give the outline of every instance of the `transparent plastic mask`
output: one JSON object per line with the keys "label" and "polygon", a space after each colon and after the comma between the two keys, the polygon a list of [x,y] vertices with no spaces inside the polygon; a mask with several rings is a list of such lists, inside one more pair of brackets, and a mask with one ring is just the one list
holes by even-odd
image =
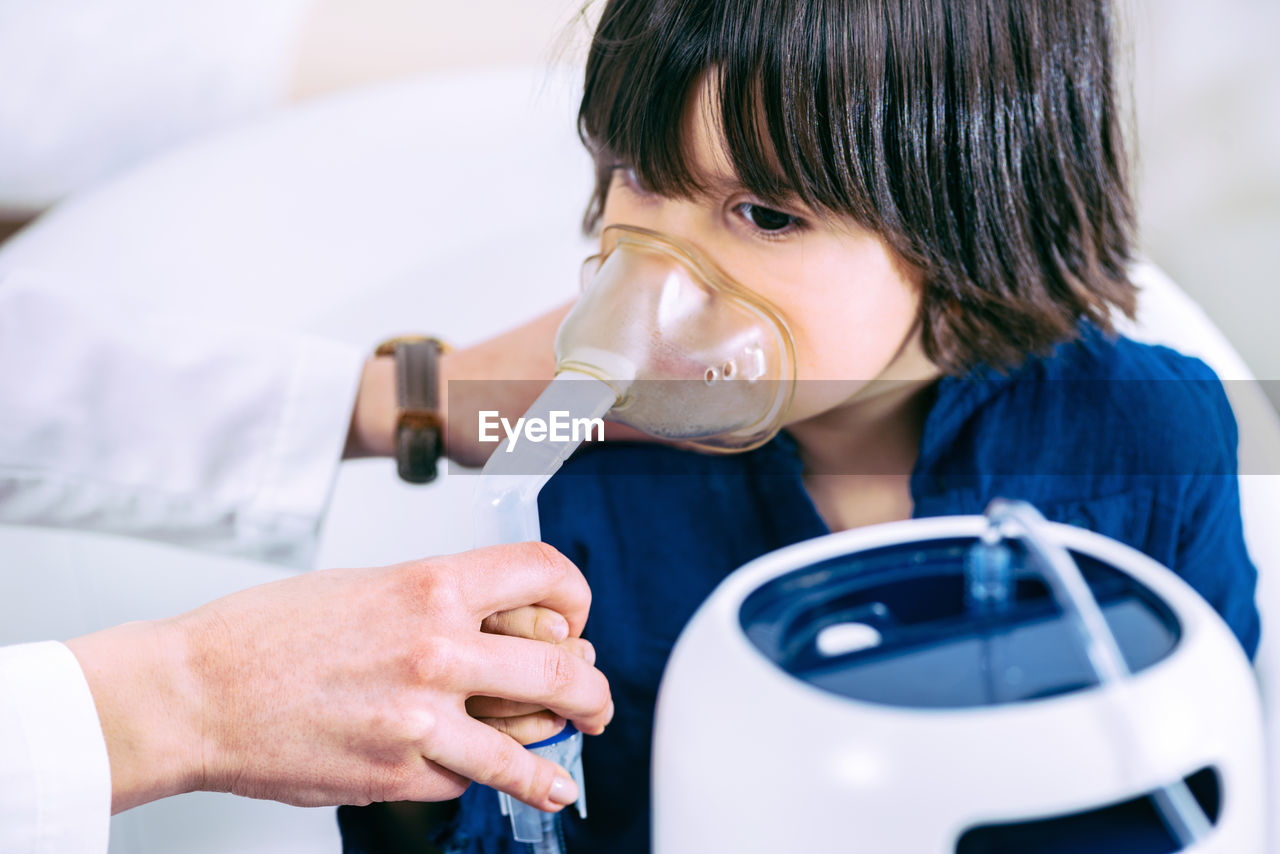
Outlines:
{"label": "transparent plastic mask", "polygon": [[685,243],[655,232],[631,226],[610,226],[602,235],[602,253],[587,259],[583,268],[584,292],[560,328],[556,342],[557,370],[582,372],[608,383],[620,396],[610,413],[612,419],[654,436],[713,451],[742,451],[764,444],[782,428],[794,397],[796,373],[795,344],[786,322],[775,306],[743,287]]}

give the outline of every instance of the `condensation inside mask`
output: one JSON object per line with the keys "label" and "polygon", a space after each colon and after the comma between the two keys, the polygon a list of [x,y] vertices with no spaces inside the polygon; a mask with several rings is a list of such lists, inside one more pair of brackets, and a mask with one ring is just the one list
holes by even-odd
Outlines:
{"label": "condensation inside mask", "polygon": [[603,233],[601,253],[583,264],[585,291],[561,326],[556,341],[557,370],[584,373],[608,383],[620,396],[609,417],[654,436],[716,451],[744,451],[766,442],[782,428],[795,391],[795,346],[788,326],[775,307],[740,285],[688,245],[659,233],[628,226],[612,226]]}

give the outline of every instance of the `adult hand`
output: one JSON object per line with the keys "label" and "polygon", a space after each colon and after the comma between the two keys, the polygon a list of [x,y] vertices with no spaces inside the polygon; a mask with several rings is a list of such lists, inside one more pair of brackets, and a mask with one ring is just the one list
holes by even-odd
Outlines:
{"label": "adult hand", "polygon": [[[523,703],[497,697],[473,696],[467,700],[466,707],[469,714],[526,745],[545,740],[559,733],[565,727],[565,719],[549,709],[533,704]],[[527,607],[495,614],[485,620],[481,628],[487,632],[512,636],[538,639],[557,644],[594,666],[596,658],[595,649],[587,639],[569,636],[568,622],[557,612],[537,606]]]}
{"label": "adult hand", "polygon": [[309,806],[455,798],[475,779],[542,809],[555,810],[577,799],[576,785],[561,768],[524,750],[514,739],[468,716],[465,701],[478,694],[549,709],[587,733],[600,733],[613,713],[606,679],[569,646],[481,631],[486,618],[531,604],[562,614],[571,639],[581,634],[590,602],[590,590],[575,567],[547,545],[531,543],[491,548],[382,568],[316,572],[242,591],[173,619],[122,625],[68,642],[86,674],[104,728],[112,772],[113,812],[186,790],[215,790]]}

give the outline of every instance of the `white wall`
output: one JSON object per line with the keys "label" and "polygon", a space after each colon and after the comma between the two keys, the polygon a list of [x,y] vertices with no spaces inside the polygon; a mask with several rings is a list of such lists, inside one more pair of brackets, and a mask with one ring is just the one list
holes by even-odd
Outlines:
{"label": "white wall", "polygon": [[1280,264],[1280,52],[1274,44],[1280,29],[1280,3],[1270,0],[1123,0],[1132,38],[1137,121],[1139,209],[1144,250],[1202,305],[1235,344],[1260,379],[1280,381],[1280,349],[1273,329],[1280,315],[1280,287],[1275,286]]}

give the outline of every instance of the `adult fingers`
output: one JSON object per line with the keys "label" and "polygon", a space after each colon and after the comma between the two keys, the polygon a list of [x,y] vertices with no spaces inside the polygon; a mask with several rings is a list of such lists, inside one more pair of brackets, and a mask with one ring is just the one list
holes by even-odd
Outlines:
{"label": "adult fingers", "polygon": [[465,705],[468,714],[478,719],[489,718],[502,718],[517,717],[547,710],[543,707],[535,704],[513,701],[502,698],[477,695],[467,699]]}
{"label": "adult fingers", "polygon": [[[542,706],[531,703],[519,702],[498,697],[475,695],[466,700],[466,711],[475,718],[518,717],[544,710]],[[588,664],[594,665],[596,658],[595,648],[585,639],[572,638],[560,643],[561,647],[583,659]]]}
{"label": "adult fingers", "polygon": [[578,568],[552,547],[539,541],[488,547],[450,556],[449,560],[461,574],[461,596],[479,618],[529,605],[539,605],[563,615],[569,625],[569,636],[580,635],[588,614],[591,597],[590,589]]}
{"label": "adult fingers", "polygon": [[577,799],[578,789],[567,771],[554,763],[527,750],[510,737],[460,713],[448,729],[450,737],[438,745],[428,745],[427,750],[434,761],[467,778],[507,793],[524,802],[545,811],[556,811]]}
{"label": "adult fingers", "polygon": [[603,730],[611,715],[610,695],[607,681],[603,674],[564,644],[555,645],[519,638],[480,634],[476,641],[466,646],[464,656],[457,664],[467,676],[468,694],[493,696],[542,706],[572,721],[587,734],[595,734]]}
{"label": "adult fingers", "polygon": [[526,606],[493,614],[482,621],[482,631],[490,633],[521,637],[555,643],[566,639],[569,635],[569,623],[560,613],[540,606]]}
{"label": "adult fingers", "polygon": [[552,737],[564,729],[566,720],[547,710],[540,710],[533,713],[519,716],[485,717],[476,717],[477,720],[507,735],[523,745],[532,744]]}
{"label": "adult fingers", "polygon": [[[464,793],[472,781],[444,765],[423,756],[420,763],[408,761],[393,769],[388,769],[385,777],[377,781],[372,791],[372,799],[377,802],[407,802],[432,803],[456,799]],[[347,803],[368,803],[368,796],[351,798]]]}
{"label": "adult fingers", "polygon": [[562,649],[583,659],[588,664],[593,666],[596,662],[596,650],[591,642],[582,638],[570,638],[559,643],[558,646]]}

